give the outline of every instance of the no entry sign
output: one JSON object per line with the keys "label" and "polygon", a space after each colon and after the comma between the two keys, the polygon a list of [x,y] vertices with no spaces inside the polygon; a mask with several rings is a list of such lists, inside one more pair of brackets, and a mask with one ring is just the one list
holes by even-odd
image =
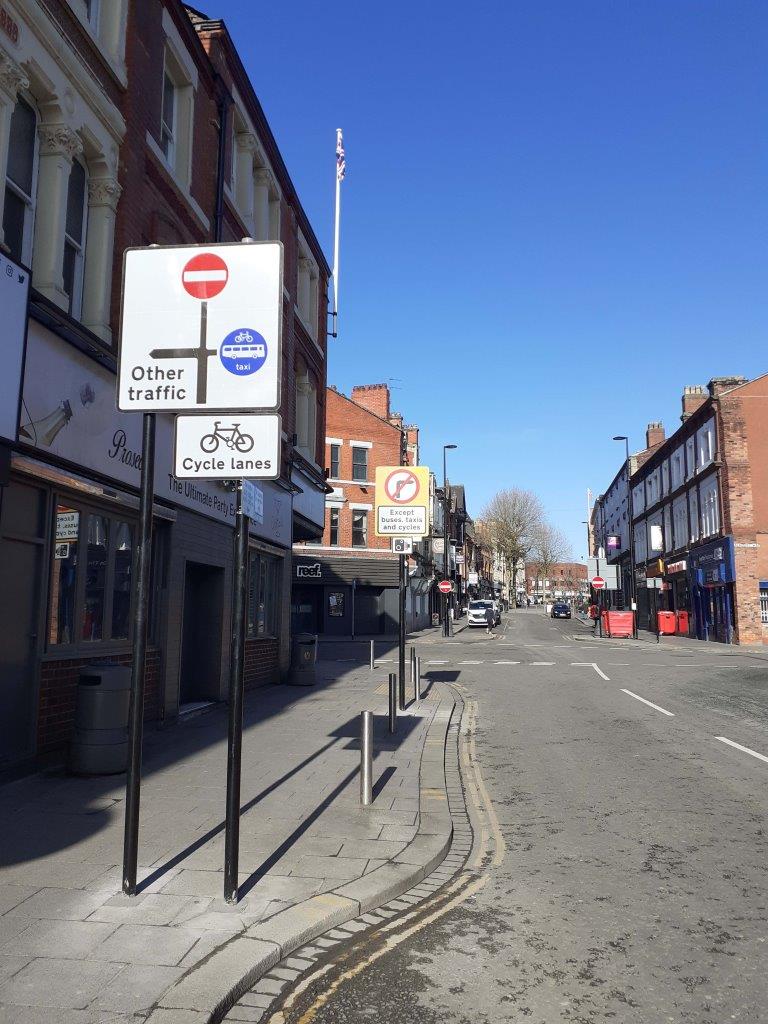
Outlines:
{"label": "no entry sign", "polygon": [[229,272],[226,262],[219,255],[209,252],[203,252],[191,258],[185,265],[182,272],[182,284],[186,292],[194,298],[201,300],[207,300],[213,298],[223,290],[227,283]]}
{"label": "no entry sign", "polygon": [[453,589],[453,585],[451,581],[447,580],[443,580],[438,583],[438,589],[441,593],[446,594],[451,593]]}
{"label": "no entry sign", "polygon": [[595,576],[590,581],[592,588],[596,590],[601,590],[605,588],[605,580],[600,576]]}

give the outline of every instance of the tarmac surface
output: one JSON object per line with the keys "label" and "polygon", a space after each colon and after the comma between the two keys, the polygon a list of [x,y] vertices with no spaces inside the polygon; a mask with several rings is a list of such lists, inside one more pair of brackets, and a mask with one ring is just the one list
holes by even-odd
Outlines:
{"label": "tarmac surface", "polygon": [[419,646],[424,670],[434,678],[457,682],[465,698],[477,702],[477,757],[505,845],[499,866],[484,866],[485,885],[469,898],[418,929],[367,965],[364,950],[353,974],[328,996],[319,985],[285,1019],[286,1024],[348,1024],[373,1020],[380,1024],[496,1024],[503,1021],[646,1024],[662,1022],[765,1022],[768,1003],[768,660],[765,653],[693,642],[652,644],[592,640],[581,622],[551,621],[538,609],[508,614],[497,639],[469,629],[449,642],[436,638]]}

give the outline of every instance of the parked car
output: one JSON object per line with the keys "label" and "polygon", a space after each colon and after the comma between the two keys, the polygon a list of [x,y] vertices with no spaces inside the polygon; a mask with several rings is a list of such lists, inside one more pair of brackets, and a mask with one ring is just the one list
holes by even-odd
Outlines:
{"label": "parked car", "polygon": [[552,618],[561,618],[559,617],[570,619],[571,617],[571,608],[568,602],[562,601],[557,601],[552,604],[551,615]]}
{"label": "parked car", "polygon": [[489,599],[478,599],[469,602],[468,611],[468,627],[480,626],[487,627],[486,612],[487,609],[494,606],[494,602]]}

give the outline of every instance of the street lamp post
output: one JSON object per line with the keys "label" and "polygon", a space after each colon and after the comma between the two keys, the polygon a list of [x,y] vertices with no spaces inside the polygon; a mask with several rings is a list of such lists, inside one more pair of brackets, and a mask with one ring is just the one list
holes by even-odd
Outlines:
{"label": "street lamp post", "polygon": [[[444,546],[443,559],[444,579],[449,580],[449,503],[447,485],[447,475],[446,452],[457,448],[457,444],[448,444],[443,446],[443,492],[444,514]],[[443,635],[450,636],[449,607],[449,594],[444,594]]]}
{"label": "street lamp post", "polygon": [[630,602],[633,615],[633,635],[637,637],[637,611],[636,588],[634,553],[634,531],[630,457],[628,439],[626,435],[618,435],[613,437],[613,441],[625,441],[625,468],[627,484],[628,518],[629,523],[628,540],[629,544]]}

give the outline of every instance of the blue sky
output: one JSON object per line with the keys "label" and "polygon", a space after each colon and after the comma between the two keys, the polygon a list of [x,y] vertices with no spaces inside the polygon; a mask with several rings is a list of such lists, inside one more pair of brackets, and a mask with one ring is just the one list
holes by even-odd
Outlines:
{"label": "blue sky", "polygon": [[454,442],[449,475],[465,483],[470,512],[477,516],[494,490],[514,485],[535,490],[579,557],[585,553],[585,492],[606,487],[622,459],[613,434],[629,433],[633,449],[642,448],[646,423],[661,418],[669,431],[679,424],[681,388],[733,372],[753,376],[768,370],[766,260],[768,216],[768,77],[765,72],[768,5],[762,0],[512,0],[489,3],[293,3],[290,8],[246,0],[220,0],[206,13],[225,18],[266,111],[305,208],[330,259],[332,247],[335,128],[344,128],[348,171],[343,190],[339,339],[330,342],[329,381],[347,393],[353,384],[391,380],[394,407],[421,427],[422,460],[440,472],[442,444]]}

